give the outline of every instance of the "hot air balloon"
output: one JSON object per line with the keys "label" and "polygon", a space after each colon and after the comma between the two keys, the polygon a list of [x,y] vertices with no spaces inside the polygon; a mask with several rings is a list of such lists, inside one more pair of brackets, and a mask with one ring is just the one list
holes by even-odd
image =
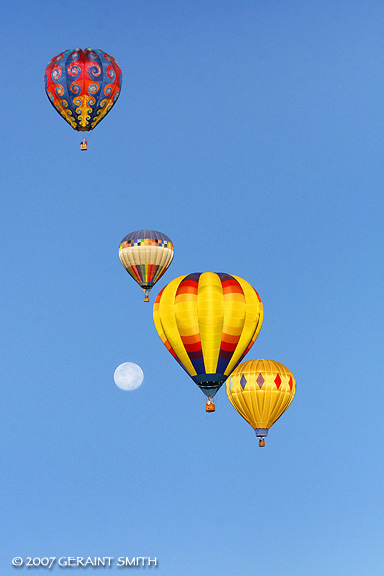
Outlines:
{"label": "hot air balloon", "polygon": [[180,364],[207,397],[206,412],[212,412],[216,409],[212,399],[228,376],[249,350],[255,341],[261,328],[263,317],[263,308],[261,300],[254,288],[247,282],[239,277],[221,273],[206,272],[180,276],[169,283],[158,295],[155,301],[153,312],[155,325],[161,339],[169,351]]}
{"label": "hot air balloon", "polygon": [[264,439],[268,434],[268,430],[282,415],[292,402],[296,389],[296,381],[291,371],[282,364],[272,360],[261,359],[246,361],[238,365],[227,381],[226,389],[229,400],[238,413],[251,425],[259,439],[259,446],[263,447],[265,443]]}
{"label": "hot air balloon", "polygon": [[131,233],[124,237],[120,244],[119,253],[120,260],[127,271],[145,292],[144,302],[149,302],[149,293],[155,284],[167,270],[172,261],[174,253],[174,248],[170,239],[164,234],[160,232],[152,230],[140,230]]}
{"label": "hot air balloon", "polygon": [[[45,71],[45,90],[50,101],[61,116],[77,131],[88,131],[93,129],[108,113],[112,108],[120,95],[122,80],[122,72],[114,58],[101,50],[88,48],[84,50],[77,48],[73,50],[66,50],[51,59]],[[85,151],[88,147],[84,137],[80,148]]]}

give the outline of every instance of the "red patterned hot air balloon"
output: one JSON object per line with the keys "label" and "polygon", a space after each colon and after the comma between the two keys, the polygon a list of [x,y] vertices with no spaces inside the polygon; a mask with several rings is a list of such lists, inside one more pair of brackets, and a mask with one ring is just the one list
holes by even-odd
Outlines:
{"label": "red patterned hot air balloon", "polygon": [[122,80],[122,71],[114,58],[101,50],[88,48],[84,50],[77,48],[73,50],[66,50],[51,59],[45,71],[45,89],[48,97],[52,104],[61,116],[77,131],[88,131],[93,129],[108,113],[112,108],[120,95]]}

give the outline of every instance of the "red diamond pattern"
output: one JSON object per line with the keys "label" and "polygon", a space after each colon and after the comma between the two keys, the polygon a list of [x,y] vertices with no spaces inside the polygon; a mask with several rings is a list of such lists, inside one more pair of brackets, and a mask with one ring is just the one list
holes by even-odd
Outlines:
{"label": "red diamond pattern", "polygon": [[278,373],[274,380],[275,383],[277,388],[279,389],[279,388],[281,384],[281,379],[279,375]]}
{"label": "red diamond pattern", "polygon": [[292,376],[291,378],[290,376],[289,383],[290,390],[292,390],[293,385]]}

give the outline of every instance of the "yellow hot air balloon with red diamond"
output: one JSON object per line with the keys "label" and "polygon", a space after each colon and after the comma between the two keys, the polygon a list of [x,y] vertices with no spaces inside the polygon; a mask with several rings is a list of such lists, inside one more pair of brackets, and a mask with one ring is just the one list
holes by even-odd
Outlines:
{"label": "yellow hot air balloon with red diamond", "polygon": [[180,276],[169,283],[157,296],[153,312],[155,325],[160,337],[169,351],[208,398],[206,406],[207,412],[213,412],[215,408],[213,397],[232,371],[253,345],[261,328],[263,317],[263,305],[257,292],[248,282],[236,276],[220,273],[205,272]]}
{"label": "yellow hot air balloon with red diamond", "polygon": [[251,425],[259,439],[259,446],[265,446],[265,438],[268,434],[268,430],[282,415],[292,402],[296,391],[296,382],[292,372],[281,363],[271,360],[249,360],[238,365],[227,381],[226,389],[229,400],[238,413]]}

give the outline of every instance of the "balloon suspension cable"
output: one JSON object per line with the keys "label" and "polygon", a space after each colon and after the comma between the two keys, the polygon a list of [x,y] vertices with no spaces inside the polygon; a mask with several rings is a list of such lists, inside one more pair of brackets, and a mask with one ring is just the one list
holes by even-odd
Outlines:
{"label": "balloon suspension cable", "polygon": [[212,397],[208,397],[206,404],[206,412],[215,412],[215,405]]}

